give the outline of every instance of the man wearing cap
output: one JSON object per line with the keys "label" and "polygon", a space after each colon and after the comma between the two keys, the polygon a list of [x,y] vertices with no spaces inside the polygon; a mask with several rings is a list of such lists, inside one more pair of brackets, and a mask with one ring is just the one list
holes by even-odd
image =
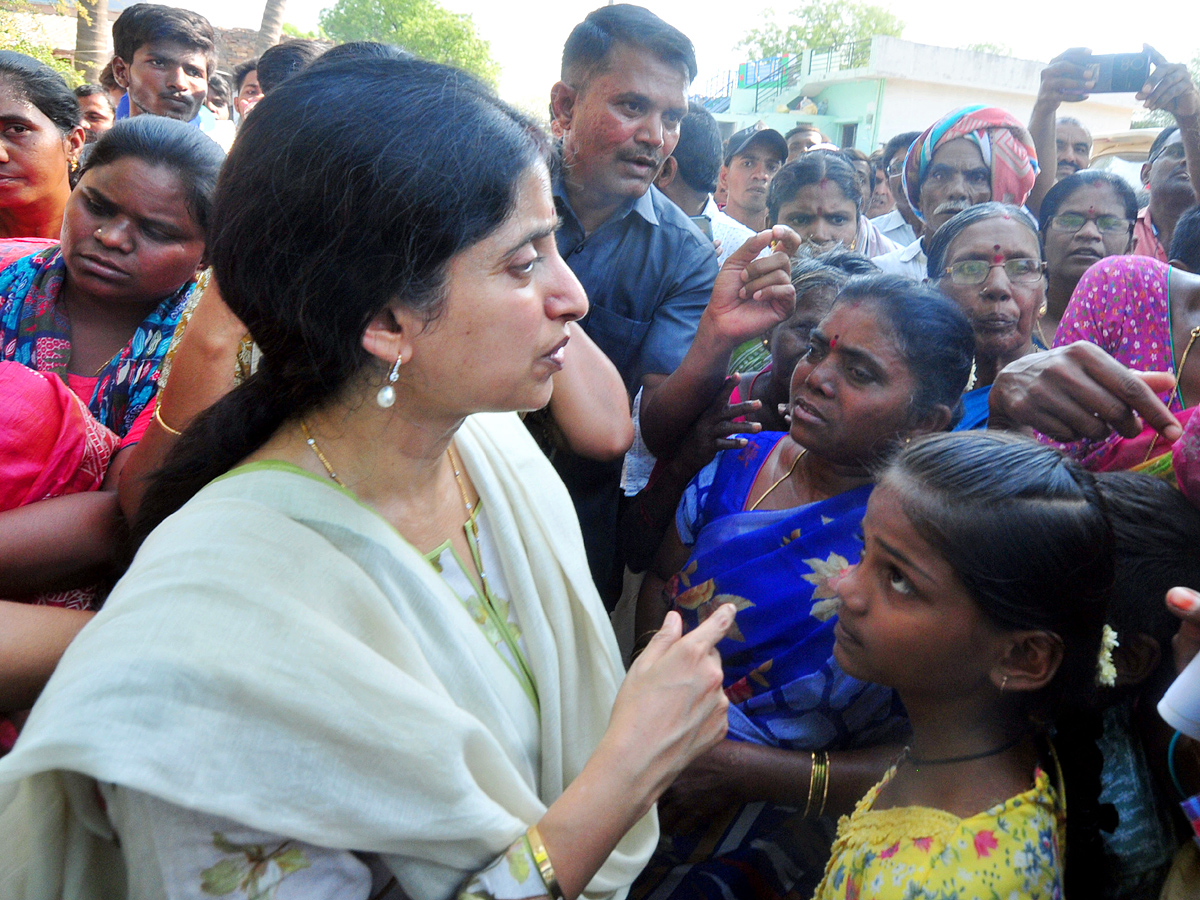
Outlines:
{"label": "man wearing cap", "polygon": [[728,143],[724,163],[719,176],[727,191],[727,202],[723,212],[757,233],[767,227],[767,192],[771,178],[787,159],[789,146],[782,135],[773,129],[758,129],[753,126],[733,134]]}

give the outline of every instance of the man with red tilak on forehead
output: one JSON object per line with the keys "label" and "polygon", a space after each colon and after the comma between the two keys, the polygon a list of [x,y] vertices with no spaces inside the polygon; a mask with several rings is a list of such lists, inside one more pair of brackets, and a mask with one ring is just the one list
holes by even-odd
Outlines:
{"label": "man with red tilak on forehead", "polygon": [[[558,250],[585,289],[591,308],[579,324],[619,370],[631,398],[641,392],[636,411],[644,443],[651,453],[670,455],[723,382],[732,350],[787,315],[794,300],[785,252],[754,259],[770,240],[764,234],[745,243],[746,256],[728,259],[720,282],[714,248],[687,216],[652,184],[679,141],[680,122],[688,113],[687,90],[697,71],[693,46],[686,36],[643,7],[621,4],[594,9],[571,33],[564,47],[561,80],[552,87],[551,106],[562,141],[562,167],[551,188],[562,225],[556,235]],[[551,457],[576,505],[592,572],[603,597],[612,602],[620,590],[620,570],[613,565],[621,464],[591,461],[562,448]]]}
{"label": "man with red tilak on forehead", "polygon": [[927,261],[925,250],[936,231],[957,213],[971,206],[992,200],[1020,206],[1024,204],[1034,184],[1038,170],[1036,152],[1027,129],[1010,114],[1002,109],[977,105],[962,108],[949,113],[928,129],[911,145],[905,160],[902,187],[913,210],[925,224],[924,236],[899,250],[876,258],[872,261],[885,272],[924,280]]}

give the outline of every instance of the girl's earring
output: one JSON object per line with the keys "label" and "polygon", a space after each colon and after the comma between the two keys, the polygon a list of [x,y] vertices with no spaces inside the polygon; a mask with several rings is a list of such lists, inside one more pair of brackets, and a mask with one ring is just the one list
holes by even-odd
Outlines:
{"label": "girl's earring", "polygon": [[399,375],[399,370],[402,363],[402,355],[398,355],[397,359],[390,372],[387,378],[387,382],[378,392],[376,396],[376,401],[379,407],[386,409],[392,407],[395,401],[395,391],[393,386],[398,379]]}
{"label": "girl's earring", "polygon": [[1002,679],[1002,682],[1000,688],[1000,692],[1004,692],[1007,683],[1008,677],[1006,674]]}
{"label": "girl's earring", "polygon": [[1048,309],[1048,301],[1043,301],[1039,309],[1038,316],[1043,316],[1047,313]]}

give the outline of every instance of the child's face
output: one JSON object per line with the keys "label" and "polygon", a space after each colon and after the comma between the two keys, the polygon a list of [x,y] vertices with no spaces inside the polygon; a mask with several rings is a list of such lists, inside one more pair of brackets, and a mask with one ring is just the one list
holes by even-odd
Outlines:
{"label": "child's face", "polygon": [[903,697],[927,693],[943,696],[966,695],[990,688],[989,676],[1003,656],[1007,643],[1003,632],[986,619],[945,559],[916,532],[901,504],[901,493],[885,481],[871,494],[863,524],[865,544],[861,561],[834,585],[841,602],[834,654],[844,671],[859,679],[895,687]]}

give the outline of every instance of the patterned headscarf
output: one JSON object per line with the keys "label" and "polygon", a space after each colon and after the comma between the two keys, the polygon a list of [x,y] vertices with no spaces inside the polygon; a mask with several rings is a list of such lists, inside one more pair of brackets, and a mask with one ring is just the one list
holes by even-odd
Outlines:
{"label": "patterned headscarf", "polygon": [[905,161],[902,184],[914,212],[924,221],[919,209],[919,188],[931,163],[934,152],[944,143],[957,138],[966,138],[976,145],[991,173],[992,200],[1022,207],[1032,189],[1039,169],[1033,141],[1026,128],[1008,112],[999,108],[973,105],[949,113],[920,135],[909,148]]}

